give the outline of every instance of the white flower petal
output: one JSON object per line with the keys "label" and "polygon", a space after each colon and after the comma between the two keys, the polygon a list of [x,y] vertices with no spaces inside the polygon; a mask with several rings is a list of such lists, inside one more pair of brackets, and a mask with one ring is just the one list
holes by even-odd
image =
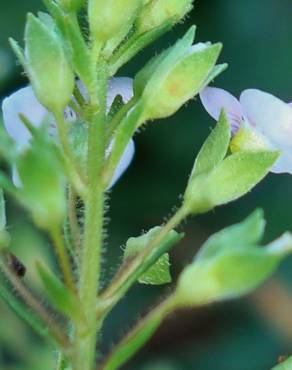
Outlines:
{"label": "white flower petal", "polygon": [[244,91],[241,95],[240,100],[244,113],[249,123],[272,142],[273,142],[278,149],[288,148],[292,151],[292,108],[286,103],[271,94],[255,89],[250,89]]}
{"label": "white flower petal", "polygon": [[280,156],[280,157],[275,164],[271,170],[271,172],[276,173],[287,173],[292,174],[292,153],[291,153],[288,151],[284,151]]}
{"label": "white flower petal", "polygon": [[112,187],[126,170],[130,164],[134,155],[135,149],[134,141],[131,139],[124,152],[117,167],[113,177],[111,181],[111,183],[109,187]]}
{"label": "white flower petal", "polygon": [[123,77],[119,77],[117,78],[113,78],[109,80],[108,92],[107,101],[107,106],[109,110],[114,100],[117,95],[121,95],[124,102],[125,103],[127,103],[133,96],[133,81],[131,78]]}
{"label": "white flower petal", "polygon": [[200,96],[203,105],[207,112],[216,120],[218,120],[220,115],[221,110],[224,108],[227,115],[230,121],[233,133],[237,131],[242,121],[243,113],[241,106],[238,100],[232,95],[228,92],[222,89],[213,87],[207,87],[201,91]]}
{"label": "white flower petal", "polygon": [[27,129],[20,119],[19,114],[21,113],[27,117],[34,126],[39,127],[43,121],[49,119],[50,115],[48,111],[39,103],[30,85],[19,90],[11,95],[3,101],[2,106],[4,124],[8,133],[17,143],[20,149],[26,147],[31,136]]}

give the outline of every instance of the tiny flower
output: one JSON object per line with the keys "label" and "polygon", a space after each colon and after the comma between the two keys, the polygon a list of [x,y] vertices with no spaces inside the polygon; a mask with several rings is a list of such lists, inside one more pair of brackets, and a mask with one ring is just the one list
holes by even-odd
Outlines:
{"label": "tiny flower", "polygon": [[242,92],[239,100],[223,89],[211,87],[206,87],[200,94],[201,100],[206,110],[214,119],[218,120],[222,107],[230,120],[232,132],[234,136],[231,145],[231,151],[246,150],[271,150],[281,152],[280,157],[272,168],[270,172],[279,173],[292,173],[292,107],[288,104],[276,97],[268,93],[254,89],[249,89]]}
{"label": "tiny flower", "polygon": [[[2,106],[4,125],[9,135],[13,138],[16,143],[18,150],[22,151],[28,147],[31,135],[21,120],[18,114],[22,114],[29,119],[32,124],[37,127],[45,123],[49,124],[50,133],[52,136],[56,136],[56,125],[52,114],[48,112],[46,108],[40,104],[35,95],[31,86],[28,86],[19,90],[4,100]],[[121,95],[124,102],[130,100],[133,94],[132,89],[132,80],[129,78],[115,78],[109,81],[109,89],[107,101],[108,110],[109,109],[116,95]],[[132,139],[126,148],[117,168],[112,181],[111,186],[115,183],[127,168],[132,160],[134,153],[134,143]],[[64,115],[67,122],[71,122],[76,120],[76,115],[70,108],[66,108]],[[20,184],[17,173],[14,168],[13,173],[13,180],[16,185]],[[82,93],[86,96],[84,89],[83,89]]]}

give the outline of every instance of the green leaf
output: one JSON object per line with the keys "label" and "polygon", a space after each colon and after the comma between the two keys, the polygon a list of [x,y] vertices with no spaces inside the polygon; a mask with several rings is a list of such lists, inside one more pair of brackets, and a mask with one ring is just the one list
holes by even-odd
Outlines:
{"label": "green leaf", "polygon": [[209,258],[197,259],[183,271],[179,279],[176,292],[178,304],[183,305],[190,305],[207,304],[216,301],[239,297],[252,291],[273,273],[279,264],[287,255],[292,253],[292,237],[290,233],[286,233],[282,237],[265,247],[249,246],[239,246],[235,240],[233,246],[229,247],[209,256]]}
{"label": "green leaf", "polygon": [[254,212],[242,222],[231,226],[224,229],[213,235],[204,243],[195,259],[198,260],[202,260],[214,257],[217,254],[230,248],[234,248],[235,246],[242,247],[254,246],[260,241],[263,235],[265,227],[265,221],[263,217],[263,211],[259,209]]}
{"label": "green leaf", "polygon": [[[159,285],[169,283],[171,282],[170,268],[169,257],[168,253],[164,253],[160,258],[141,275],[138,281],[144,284]],[[160,231],[162,227],[155,227],[149,231],[145,234],[139,237],[132,237],[127,241],[124,253],[124,257],[125,261],[134,257],[144,249],[157,235]],[[164,240],[163,243],[166,244],[171,244],[177,241],[178,234],[176,231],[172,230]]]}
{"label": "green leaf", "polygon": [[230,123],[223,109],[222,111],[217,124],[203,145],[196,159],[194,167],[191,175],[190,182],[193,178],[201,173],[210,171],[223,161],[227,153],[230,141],[231,136],[231,132]]}
{"label": "green leaf", "polygon": [[76,322],[80,322],[81,318],[80,304],[76,296],[64,286],[62,282],[46,268],[43,264],[38,261],[36,266],[38,274],[44,286],[49,299],[55,308]]}
{"label": "green leaf", "polygon": [[229,156],[209,173],[203,173],[192,178],[188,185],[184,198],[184,206],[188,208],[190,213],[203,213],[217,206],[230,202],[239,198],[247,193],[265,177],[279,156],[279,152],[263,151],[255,152],[238,152]]}

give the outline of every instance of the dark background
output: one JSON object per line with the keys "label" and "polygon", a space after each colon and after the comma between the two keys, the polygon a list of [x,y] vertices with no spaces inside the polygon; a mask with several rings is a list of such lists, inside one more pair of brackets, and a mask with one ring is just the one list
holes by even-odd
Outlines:
{"label": "dark background", "polygon": [[[176,313],[166,321],[147,345],[124,369],[135,370],[270,370],[280,355],[285,355],[292,351],[292,258],[281,265],[277,274],[253,295],[240,300],[202,309]],[[137,57],[120,74],[133,76],[153,54],[172,43],[194,23],[198,26],[197,41],[221,41],[225,45],[220,60],[229,63],[229,69],[215,81],[215,85],[225,88],[237,95],[244,89],[256,87],[272,93],[287,101],[292,100],[292,2],[288,0],[198,0],[194,9],[185,22]],[[164,121],[152,123],[136,137],[136,156],[128,172],[115,187],[112,193],[109,213],[108,264],[104,270],[105,280],[112,275],[121,257],[121,247],[129,236],[139,235],[142,231],[159,224],[172,213],[173,207],[179,205],[179,198],[183,191],[196,154],[215,122],[205,113],[198,99],[191,102],[173,117]],[[291,230],[292,220],[292,177],[287,175],[270,175],[256,189],[241,200],[189,221],[183,226],[188,236],[172,251],[172,273],[175,278],[207,237],[221,228],[241,220],[257,207],[263,207],[268,223],[264,241],[269,241],[287,230]],[[10,312],[4,304],[0,303],[0,370],[52,370],[52,351]],[[0,97],[4,97],[27,82],[23,79],[8,46],[7,37],[11,36],[21,41],[27,12],[42,9],[41,0],[2,0],[0,6]],[[136,321],[139,313],[144,312],[171,288],[149,287],[140,285],[135,287],[113,312],[107,321],[101,347],[103,353]],[[33,231],[25,215],[9,200],[9,227],[13,234],[13,247],[28,267],[28,277],[35,279],[34,262],[38,256],[43,257],[49,255],[48,246],[42,235]]]}

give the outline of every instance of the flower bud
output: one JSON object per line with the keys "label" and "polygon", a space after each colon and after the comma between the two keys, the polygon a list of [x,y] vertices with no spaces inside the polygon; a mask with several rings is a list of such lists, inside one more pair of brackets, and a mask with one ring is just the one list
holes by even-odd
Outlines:
{"label": "flower bud", "polygon": [[39,129],[34,129],[33,138],[30,145],[24,152],[20,153],[17,159],[16,164],[21,183],[21,190],[23,193],[24,204],[29,209],[36,224],[45,229],[49,229],[55,226],[60,225],[64,217],[66,209],[64,169],[56,145],[50,141],[44,126]]}
{"label": "flower bud", "polygon": [[61,38],[54,27],[40,20],[29,13],[25,31],[25,52],[24,56],[16,43],[12,41],[12,45],[16,53],[28,74],[35,93],[39,101],[51,112],[58,112],[63,110],[70,100],[74,86],[74,75],[66,56],[64,47]]}
{"label": "flower bud", "polygon": [[265,177],[278,158],[279,154],[278,152],[258,150],[259,151],[243,151],[228,155],[231,134],[230,123],[224,111],[222,111],[216,127],[211,133],[203,145],[196,159],[189,181],[184,197],[184,206],[188,209],[190,213],[202,213],[210,210],[215,207],[232,201],[244,195]]}
{"label": "flower bud", "polygon": [[281,261],[292,252],[292,235],[288,233],[264,247],[258,245],[262,237],[265,223],[261,213],[256,212],[241,223],[229,227],[220,231],[209,238],[203,245],[191,264],[185,268],[179,278],[176,293],[177,304],[182,306],[189,305],[207,304],[216,301],[238,297],[251,292],[253,290],[275,271]]}
{"label": "flower bud", "polygon": [[158,0],[146,1],[144,0],[144,6],[138,17],[136,24],[137,33],[141,34],[160,26],[166,22],[169,21],[174,24],[178,22],[192,9],[193,0]]}
{"label": "flower bud", "polygon": [[89,0],[88,5],[88,13],[90,29],[94,37],[103,44],[117,35],[122,33],[124,29],[128,29],[129,25],[133,24],[138,11],[142,4],[142,0],[108,0],[105,2],[101,0]]}
{"label": "flower bud", "polygon": [[173,114],[185,103],[196,95],[204,86],[204,84],[214,67],[222,47],[220,43],[214,45],[201,43],[191,46],[193,41],[195,29],[191,28],[184,38],[178,41],[174,46],[167,50],[157,57],[150,61],[136,77],[134,83],[135,95],[142,95],[141,99],[144,111],[143,116],[144,119],[151,119],[164,118]]}

